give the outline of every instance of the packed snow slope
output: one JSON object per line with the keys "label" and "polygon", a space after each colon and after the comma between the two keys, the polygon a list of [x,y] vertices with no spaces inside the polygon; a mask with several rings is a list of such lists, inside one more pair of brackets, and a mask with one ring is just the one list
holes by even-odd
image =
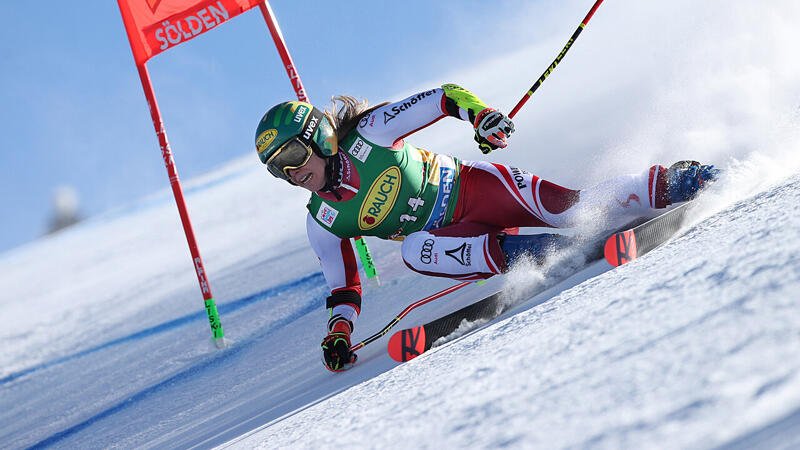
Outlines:
{"label": "packed snow slope", "polygon": [[[637,261],[611,271],[605,262],[596,263],[561,282],[574,253],[545,268],[520,267],[506,277],[424,307],[403,321],[415,325],[478,298],[504,283],[519,306],[491,324],[398,367],[385,353],[385,340],[363,349],[358,365],[344,374],[331,374],[321,367],[318,344],[325,323],[323,278],[301,240],[243,257],[228,270],[217,270],[217,290],[237,293],[218,302],[231,345],[223,351],[213,349],[198,294],[165,249],[173,245],[155,232],[142,237],[139,219],[154,223],[172,216],[168,200],[122,217],[94,221],[3,259],[3,292],[18,300],[2,305],[12,318],[3,329],[2,402],[0,440],[6,448],[53,446],[66,448],[231,446],[275,448],[394,447],[413,445],[432,447],[663,447],[706,448],[721,445],[797,444],[800,437],[800,314],[796,293],[800,283],[800,175],[756,187],[754,193],[733,201],[731,196],[756,169],[743,163],[729,168],[726,176],[698,201],[701,213],[678,237]],[[360,339],[379,329],[408,302],[449,284],[397,269],[397,246],[376,241],[375,250],[385,285],[369,289],[356,337]],[[205,184],[209,198],[236,187],[250,176],[246,173]],[[168,260],[164,267],[137,264],[137,256]]]}
{"label": "packed snow slope", "polygon": [[[166,191],[0,255],[0,305],[5,319],[0,331],[0,447],[118,448],[261,447],[627,447],[681,448],[798,446],[800,415],[800,309],[796,303],[800,284],[800,158],[799,147],[800,63],[795,55],[800,34],[791,19],[800,15],[798,2],[685,1],[654,5],[646,2],[606,2],[565,60],[517,117],[509,148],[487,158],[524,168],[568,187],[583,188],[607,178],[690,157],[725,168],[724,177],[699,199],[698,213],[679,236],[642,259],[612,271],[603,262],[580,268],[580,252],[566,254],[544,269],[521,266],[508,275],[460,291],[412,312],[399,326],[417,325],[505,287],[516,307],[507,314],[402,366],[385,355],[386,338],[361,350],[358,365],[343,374],[331,374],[321,366],[319,345],[326,322],[324,279],[304,234],[306,193],[269,177],[252,154],[202,178],[183,181],[190,213],[229,344],[225,350],[213,349],[203,303],[170,192]],[[494,105],[512,105],[551,60],[590,5],[577,1],[542,12],[549,27],[511,53],[372,101],[393,100],[447,82],[460,82]],[[365,287],[364,307],[353,338],[361,340],[380,329],[408,304],[453,283],[411,273],[401,262],[397,243],[368,239],[383,285]],[[468,124],[445,120],[408,138],[423,148],[479,159]]]}
{"label": "packed snow slope", "polygon": [[[796,177],[727,207],[689,227],[682,235],[638,261],[581,283],[554,296],[534,298],[520,312],[418,358],[285,419],[273,422],[248,438],[237,441],[237,446],[332,448],[346,446],[459,448],[512,447],[706,448],[724,444],[749,448],[800,445],[800,310],[797,293],[800,282],[800,177]],[[777,422],[781,425],[760,436],[759,431]]]}

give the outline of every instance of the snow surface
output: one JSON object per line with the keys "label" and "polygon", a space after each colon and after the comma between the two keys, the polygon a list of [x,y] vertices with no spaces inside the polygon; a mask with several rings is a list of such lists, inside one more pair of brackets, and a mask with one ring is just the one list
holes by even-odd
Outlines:
{"label": "snow surface", "polygon": [[[573,447],[656,448],[668,443],[671,448],[712,447],[800,410],[800,313],[796,293],[800,278],[800,253],[795,245],[786,245],[800,234],[800,176],[791,181],[734,205],[689,228],[683,235],[639,261],[586,281],[532,307],[354,387],[345,393],[275,423],[240,441],[240,446],[330,448],[352,444],[381,447],[392,445],[460,448],[475,447],[532,446],[547,448]],[[784,443],[800,444],[800,421],[796,420]],[[340,420],[330,420],[332,410]]]}
{"label": "snow surface", "polygon": [[[323,280],[309,250],[302,245],[285,248],[266,239],[263,254],[239,249],[243,259],[228,270],[216,270],[216,290],[236,293],[218,300],[231,347],[221,351],[213,349],[194,279],[182,280],[181,261],[169,259],[170,241],[119,230],[173,215],[167,197],[142,210],[92,222],[2,258],[4,298],[28,299],[3,305],[13,318],[3,327],[1,441],[6,448],[53,445],[64,448],[229,446],[238,448],[429,447],[637,447],[707,448],[719,445],[787,447],[800,444],[800,310],[797,306],[800,266],[797,238],[800,232],[800,176],[783,179],[735,202],[726,200],[753,167],[741,163],[699,200],[703,213],[678,237],[639,260],[614,270],[601,261],[560,282],[569,258],[542,270],[525,267],[414,311],[402,324],[408,326],[457,308],[506,284],[520,304],[502,318],[402,365],[387,358],[384,340],[362,349],[358,365],[344,374],[331,374],[321,367],[318,345],[325,321]],[[448,285],[447,281],[422,278],[391,262],[400,258],[395,244],[373,241],[384,286],[368,288],[356,339],[378,330],[409,301]],[[241,173],[207,182],[209,196],[237,190],[251,174]],[[162,268],[127,263],[135,245],[137,255],[168,261]],[[225,248],[211,245],[210,260],[224,259]]]}
{"label": "snow surface", "polygon": [[[199,179],[183,180],[190,212],[230,347],[214,350],[201,297],[171,194],[167,191],[0,255],[0,304],[5,320],[0,332],[0,447],[119,448],[261,447],[266,448],[402,447],[673,448],[791,448],[800,446],[800,260],[800,157],[798,151],[799,62],[794,55],[799,33],[790,19],[800,13],[797,2],[697,2],[677,1],[652,7],[642,2],[606,2],[564,62],[519,115],[510,149],[489,159],[525,167],[553,181],[580,188],[613,175],[690,157],[724,166],[726,175],[699,199],[701,212],[678,237],[641,259],[613,271],[600,261],[563,280],[575,263],[571,255],[544,270],[525,267],[415,309],[400,326],[417,325],[507,286],[517,305],[511,312],[410,362],[398,365],[385,354],[387,337],[361,350],[357,366],[342,374],[330,374],[321,366],[319,346],[326,320],[324,280],[304,233],[306,194],[268,177],[253,155]],[[382,327],[410,302],[451,285],[452,281],[420,277],[401,265],[398,244],[368,238],[383,285],[367,287],[354,339],[363,339]],[[528,86],[563,44],[563,32],[463,73],[420,85],[420,89],[455,80],[499,104],[514,104],[519,94],[508,86]],[[463,123],[442,121],[412,138],[419,145],[476,159],[480,157]],[[574,1],[551,15],[571,30],[586,5]],[[485,78],[486,67],[515,67],[502,86]],[[575,96],[575,86],[585,86],[589,75],[597,87]]]}

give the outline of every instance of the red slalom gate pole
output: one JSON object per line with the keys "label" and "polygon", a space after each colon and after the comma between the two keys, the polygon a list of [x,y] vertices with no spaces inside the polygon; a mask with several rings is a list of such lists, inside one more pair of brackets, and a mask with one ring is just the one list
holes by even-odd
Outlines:
{"label": "red slalom gate pole", "polygon": [[267,0],[259,5],[261,11],[285,68],[297,96],[300,101],[308,102],[309,101],[303,85],[289,52],[276,19]]}
{"label": "red slalom gate pole", "polygon": [[527,101],[545,80],[558,65],[565,56],[566,54],[601,4],[603,0],[597,0],[589,12],[578,27],[560,53],[551,64],[512,110],[508,115],[509,118],[513,118],[516,114]]}
{"label": "red slalom gate pole", "polygon": [[158,105],[146,65],[144,63],[137,66],[142,85],[149,107],[153,124],[158,137],[161,151],[179,213],[202,293],[212,332],[215,346],[222,349],[225,345],[223,329],[206,275],[186,206],[181,185]]}
{"label": "red slalom gate pole", "polygon": [[[260,9],[267,25],[288,76],[299,100],[306,102],[310,102],[303,84],[289,52],[281,31],[270,5],[266,0],[258,5]],[[368,279],[372,280],[378,285],[380,285],[373,259],[365,241],[361,235],[354,238],[357,251],[362,262],[362,266]]]}
{"label": "red slalom gate pole", "polygon": [[403,318],[407,315],[414,309],[473,283],[466,281],[445,289],[415,302],[408,306],[380,331],[357,344],[353,345],[350,349],[351,352],[357,351],[372,342],[373,342],[383,336]]}

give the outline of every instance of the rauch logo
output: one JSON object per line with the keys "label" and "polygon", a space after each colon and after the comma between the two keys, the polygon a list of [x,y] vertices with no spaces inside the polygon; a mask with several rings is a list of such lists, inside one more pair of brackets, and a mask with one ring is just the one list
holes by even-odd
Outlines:
{"label": "rauch logo", "polygon": [[277,134],[277,129],[270,129],[265,131],[259,135],[256,141],[257,149],[258,153],[262,153],[273,141]]}
{"label": "rauch logo", "polygon": [[400,169],[396,166],[392,166],[378,176],[371,186],[361,207],[359,214],[359,228],[362,230],[369,230],[378,226],[386,217],[393,207],[399,194],[401,183],[401,176]]}

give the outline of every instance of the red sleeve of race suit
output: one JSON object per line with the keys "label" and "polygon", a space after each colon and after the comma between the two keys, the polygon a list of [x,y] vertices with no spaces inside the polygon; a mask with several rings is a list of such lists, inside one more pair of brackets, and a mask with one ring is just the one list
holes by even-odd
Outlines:
{"label": "red sleeve of race suit", "polygon": [[320,262],[324,275],[332,294],[328,301],[327,307],[331,307],[338,303],[349,303],[360,309],[361,286],[355,254],[349,239],[342,239],[325,229],[309,214],[306,221],[308,239]]}
{"label": "red sleeve of race suit", "polygon": [[401,144],[404,137],[432,124],[448,114],[445,108],[445,90],[437,88],[409,96],[405,99],[379,107],[361,119],[357,128],[364,137],[375,144],[386,147],[394,147]]}

